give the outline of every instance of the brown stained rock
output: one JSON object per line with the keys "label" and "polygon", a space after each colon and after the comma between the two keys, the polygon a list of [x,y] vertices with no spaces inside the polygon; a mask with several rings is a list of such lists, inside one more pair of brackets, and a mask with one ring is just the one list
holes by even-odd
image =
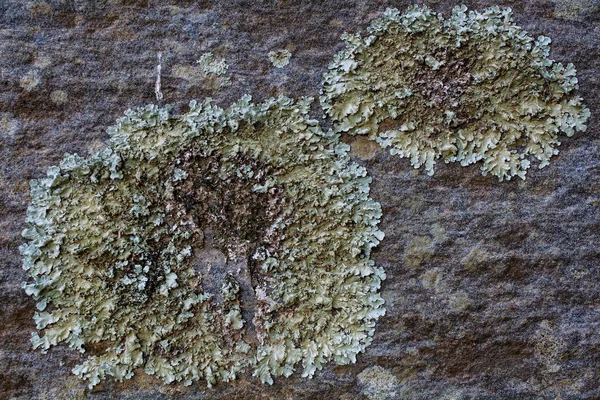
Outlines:
{"label": "brown stained rock", "polygon": [[[360,378],[383,368],[397,399],[600,399],[600,313],[600,124],[600,9],[594,1],[541,0],[467,1],[468,7],[478,9],[497,4],[513,7],[515,20],[533,36],[544,35],[553,38],[551,58],[564,63],[573,62],[578,70],[580,93],[592,112],[587,132],[564,140],[558,156],[543,170],[530,170],[526,181],[497,182],[496,178],[480,176],[477,166],[439,165],[433,178],[412,170],[409,161],[353,144],[354,158],[367,167],[373,179],[372,196],[383,205],[381,228],[387,236],[374,253],[375,262],[386,269],[387,278],[382,287],[388,313],[378,321],[373,344],[350,366],[326,368],[309,381],[296,373],[269,386],[246,374],[237,381],[207,389],[202,381],[189,387],[166,385],[141,373],[123,384],[108,380],[91,391],[69,371],[83,358],[63,345],[45,355],[31,349],[29,338],[35,327],[32,317],[35,304],[19,286],[25,278],[18,251],[28,202],[27,180],[41,177],[48,166],[57,164],[65,152],[86,153],[108,137],[104,130],[128,108],[154,102],[157,52],[163,53],[162,91],[165,103],[175,104],[175,110],[185,110],[190,99],[211,96],[223,106],[250,92],[257,101],[279,94],[318,96],[321,77],[333,55],[341,48],[341,32],[361,32],[390,5],[403,11],[411,1],[222,1],[171,2],[111,0],[92,2],[50,0],[43,2],[7,0],[0,2],[0,298],[0,399],[361,399],[373,394]],[[232,86],[216,91],[214,86],[192,76],[197,58],[209,50],[227,59]],[[294,61],[283,70],[271,68],[267,52],[293,43]],[[446,15],[456,2],[441,0],[423,2]],[[428,244],[407,259],[406,249],[416,249],[424,237]]]}
{"label": "brown stained rock", "polygon": [[373,141],[366,138],[366,137],[359,136],[355,137],[351,143],[352,152],[358,156],[362,160],[369,160],[376,156],[377,152],[382,150],[378,144]]}

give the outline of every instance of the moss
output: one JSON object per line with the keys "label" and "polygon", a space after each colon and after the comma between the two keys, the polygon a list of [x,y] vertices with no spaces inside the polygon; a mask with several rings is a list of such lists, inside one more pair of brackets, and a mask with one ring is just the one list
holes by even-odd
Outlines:
{"label": "moss", "polygon": [[204,103],[190,102],[190,111],[180,116],[170,116],[167,108],[150,106],[126,112],[126,116],[109,129],[110,146],[88,158],[67,154],[59,166],[49,168],[47,177],[31,181],[32,203],[27,212],[26,243],[20,249],[30,278],[23,287],[37,302],[36,323],[39,331],[32,336],[33,346],[44,351],[63,342],[89,356],[72,371],[93,386],[109,375],[120,381],[129,378],[140,368],[166,382],[181,381],[187,384],[202,377],[208,385],[233,379],[247,368],[264,382],[272,383],[273,376],[290,376],[300,364],[303,376],[310,377],[330,359],[338,364],[352,363],[371,341],[376,321],[384,312],[378,290],[385,273],[370,258],[371,250],[384,236],[376,227],[382,213],[379,205],[368,197],[370,180],[364,168],[350,162],[347,147],[334,133],[321,131],[316,121],[307,118],[311,99],[290,100],[284,97],[253,105],[246,96],[226,110]]}
{"label": "moss", "polygon": [[570,136],[585,129],[590,112],[575,93],[578,87],[575,68],[572,64],[563,65],[548,58],[550,38],[541,36],[534,40],[513,23],[510,9],[494,7],[481,12],[467,11],[465,6],[457,6],[448,20],[424,6],[413,6],[403,16],[395,9],[388,9],[381,19],[373,21],[366,37],[344,34],[346,48],[336,55],[324,77],[321,102],[327,115],[333,119],[335,132],[365,135],[401,157],[408,157],[415,168],[422,167],[431,175],[437,159],[469,165],[482,160],[482,173],[495,175],[501,180],[517,176],[524,178],[532,158],[538,160],[540,169],[557,153],[561,133]]}

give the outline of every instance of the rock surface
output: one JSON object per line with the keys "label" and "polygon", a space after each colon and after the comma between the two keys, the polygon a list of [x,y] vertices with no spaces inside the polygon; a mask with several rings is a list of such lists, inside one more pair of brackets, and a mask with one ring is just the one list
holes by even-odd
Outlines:
{"label": "rock surface", "polygon": [[[372,196],[382,204],[384,215],[380,227],[387,235],[374,254],[375,261],[386,269],[388,278],[381,289],[388,312],[379,321],[373,343],[353,366],[329,366],[309,381],[296,374],[267,386],[246,374],[236,382],[207,389],[202,381],[188,387],[168,385],[142,373],[121,384],[109,380],[91,390],[70,372],[81,356],[62,345],[45,354],[32,350],[29,339],[36,326],[32,318],[35,304],[19,286],[25,278],[18,251],[29,197],[28,180],[43,176],[47,167],[57,164],[66,152],[85,154],[102,148],[107,136],[104,130],[128,108],[154,102],[158,52],[162,53],[161,80],[162,101],[183,110],[190,99],[212,96],[223,107],[248,92],[258,101],[280,94],[318,96],[321,76],[340,45],[341,32],[360,32],[389,5],[404,10],[410,1],[198,1],[60,0],[38,1],[1,0],[0,4],[0,330],[0,398],[21,399],[399,399],[600,399],[600,120],[600,2],[593,0],[466,1],[467,6],[479,9],[496,4],[513,7],[516,21],[532,34],[552,37],[552,58],[576,64],[581,94],[592,113],[587,132],[564,140],[559,153],[544,170],[530,169],[526,181],[497,182],[495,177],[482,177],[477,166],[439,165],[433,178],[411,168],[408,160],[396,158],[360,138],[342,138],[352,145],[355,160],[367,167],[373,179]],[[231,86],[200,75],[196,61],[207,51],[227,60]],[[288,66],[273,68],[267,53],[283,48],[293,53]],[[455,1],[424,1],[437,11],[448,13]]]}

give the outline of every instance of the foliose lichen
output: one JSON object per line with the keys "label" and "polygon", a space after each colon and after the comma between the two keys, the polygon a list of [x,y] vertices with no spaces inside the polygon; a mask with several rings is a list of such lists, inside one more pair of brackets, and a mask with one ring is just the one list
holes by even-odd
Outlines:
{"label": "foliose lichen", "polygon": [[[39,332],[32,334],[32,345],[45,351],[63,342],[89,356],[72,371],[94,386],[109,375],[119,381],[132,377],[139,367],[167,382],[181,381],[187,384],[202,378],[209,384],[235,379],[241,370],[249,369],[264,382],[272,383],[273,376],[290,376],[300,363],[303,376],[310,377],[326,363],[349,364],[371,342],[376,320],[385,312],[378,290],[385,273],[370,258],[371,250],[384,236],[376,227],[381,215],[381,206],[369,197],[370,180],[364,168],[350,162],[347,145],[339,142],[337,133],[323,131],[307,116],[312,99],[292,100],[282,97],[253,105],[248,95],[225,110],[211,104],[191,102],[189,112],[179,116],[169,115],[168,109],[152,105],[127,112],[109,131],[109,147],[87,158],[72,154],[48,170],[47,177],[31,181],[31,204],[27,212],[27,226],[22,235],[29,240],[20,249],[30,279],[23,287],[38,303],[34,318]],[[228,270],[215,287],[209,284],[217,273],[206,253],[215,252],[225,257]]]}
{"label": "foliose lichen", "polygon": [[531,158],[538,159],[540,169],[558,152],[559,134],[572,135],[587,128],[585,123],[590,113],[576,94],[578,83],[573,64],[563,65],[548,58],[550,39],[543,36],[534,39],[513,23],[511,8],[492,7],[481,13],[457,5],[448,19],[424,6],[412,6],[404,15],[395,9],[389,9],[369,26],[367,36],[344,34],[346,48],[336,55],[324,77],[321,102],[326,114],[333,119],[335,131],[368,136],[401,157],[408,157],[415,168],[423,166],[431,176],[436,159],[468,165],[482,160],[482,173],[495,175],[501,180],[518,176],[524,179]]}
{"label": "foliose lichen", "polygon": [[205,78],[216,80],[217,88],[231,86],[232,83],[230,78],[226,75],[229,69],[229,65],[225,59],[217,60],[212,52],[206,52],[196,61],[200,68],[201,75]]}
{"label": "foliose lichen", "polygon": [[203,54],[199,60],[197,60],[197,64],[200,66],[202,74],[205,75],[214,74],[219,75],[223,75],[227,73],[229,67],[225,59],[221,59],[220,61],[217,61],[213,53],[208,52]]}
{"label": "foliose lichen", "polygon": [[282,68],[288,65],[292,54],[288,50],[284,49],[276,50],[268,52],[268,57],[274,67],[278,68]]}

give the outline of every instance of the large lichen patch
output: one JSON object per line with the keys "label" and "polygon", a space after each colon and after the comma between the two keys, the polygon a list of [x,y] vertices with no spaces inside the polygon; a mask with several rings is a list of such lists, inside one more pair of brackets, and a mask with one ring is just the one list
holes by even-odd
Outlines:
{"label": "large lichen patch", "polygon": [[68,154],[59,166],[50,168],[46,178],[31,181],[32,204],[27,213],[28,228],[22,234],[30,241],[20,248],[31,279],[23,287],[37,302],[36,322],[39,332],[32,335],[33,346],[45,351],[62,342],[88,355],[72,372],[96,385],[108,375],[120,380],[130,378],[139,367],[168,383],[179,380],[187,384],[202,378],[209,384],[231,380],[248,368],[264,382],[272,383],[272,376],[290,375],[300,363],[303,376],[310,377],[329,360],[339,364],[350,363],[371,342],[376,320],[384,312],[378,290],[385,273],[370,260],[371,250],[384,236],[376,227],[381,213],[380,206],[368,197],[370,180],[364,168],[349,162],[348,149],[333,132],[325,133],[307,115],[311,100],[281,98],[256,105],[246,97],[224,110],[206,103],[191,103],[189,113],[172,117],[166,108],[150,106],[129,112],[109,130],[110,147],[88,158]]}
{"label": "large lichen patch", "polygon": [[409,158],[415,168],[422,166],[432,175],[436,159],[468,165],[482,160],[482,174],[492,174],[502,180],[518,176],[523,179],[532,159],[538,159],[540,169],[558,152],[559,134],[571,135],[586,128],[585,123],[590,113],[575,93],[578,86],[573,64],[563,65],[548,58],[550,38],[540,36],[535,40],[513,23],[510,8],[492,7],[482,13],[471,11],[467,13],[465,6],[456,7],[448,20],[424,6],[413,6],[403,16],[395,9],[388,9],[382,18],[374,21],[369,28],[367,37],[344,34],[346,48],[336,55],[324,77],[321,102],[336,131],[367,135],[394,154]]}

